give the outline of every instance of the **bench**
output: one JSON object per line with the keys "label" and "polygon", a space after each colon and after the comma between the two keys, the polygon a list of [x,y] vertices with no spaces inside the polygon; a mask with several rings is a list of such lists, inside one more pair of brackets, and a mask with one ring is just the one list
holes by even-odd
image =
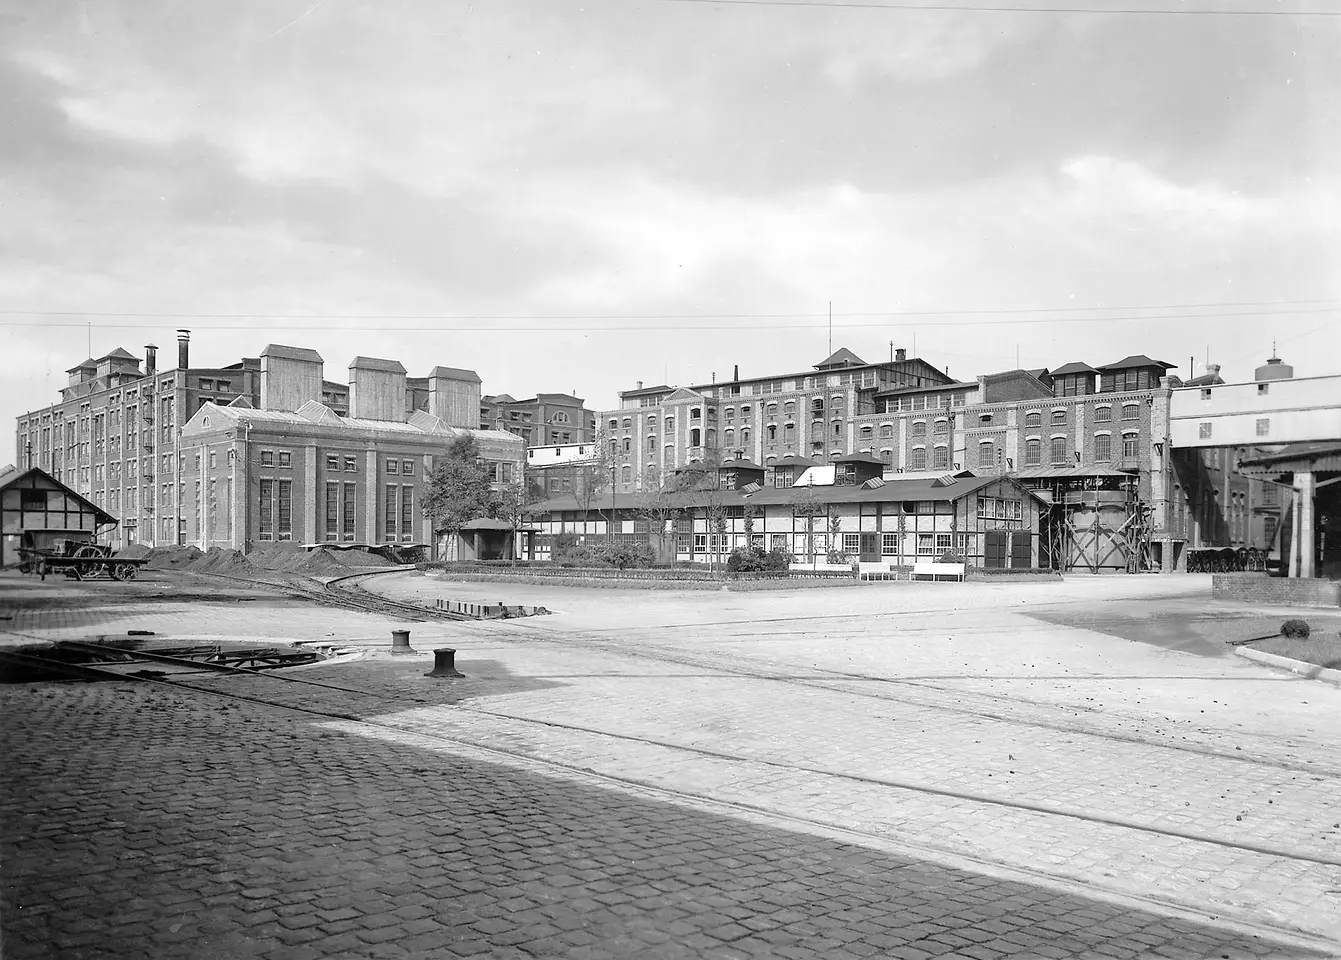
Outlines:
{"label": "bench", "polygon": [[962,562],[953,563],[949,562],[914,562],[912,576],[914,580],[929,578],[934,581],[942,577],[950,577],[962,582],[965,578],[966,564]]}

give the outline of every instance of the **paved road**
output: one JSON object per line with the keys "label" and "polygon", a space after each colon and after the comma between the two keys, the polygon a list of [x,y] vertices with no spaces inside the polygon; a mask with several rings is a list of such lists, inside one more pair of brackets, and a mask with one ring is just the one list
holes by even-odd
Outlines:
{"label": "paved road", "polygon": [[[452,642],[470,679],[450,684],[423,678],[427,663],[386,657],[389,622],[282,601],[213,602],[204,587],[184,601],[165,588],[0,587],[11,632],[55,636],[144,627],[173,633],[358,638],[383,644],[360,662],[300,672],[364,691],[351,693],[263,678],[197,681],[202,689],[246,700],[125,682],[4,686],[2,802],[5,956],[105,956],[928,957],[1321,956],[1336,919],[1327,884],[1341,889],[1331,822],[1339,767],[1323,733],[1329,694],[1236,661],[1114,647],[1073,628],[1039,623],[1017,638],[1021,660],[998,658],[983,672],[966,652],[1027,615],[978,610],[913,613],[953,595],[843,590],[842,611],[799,614],[793,598],[659,597],[636,623],[624,595],[569,615],[514,624],[414,625],[416,647]],[[891,659],[889,628],[869,618],[899,606],[899,657]],[[695,628],[674,636],[675,602]],[[1224,817],[1248,802],[1251,826]],[[763,609],[805,619],[764,624]],[[1099,693],[1103,707],[1078,711],[1075,702]],[[1269,730],[1254,719],[1273,711],[1281,719]],[[1151,727],[1149,712],[1179,707]]]}

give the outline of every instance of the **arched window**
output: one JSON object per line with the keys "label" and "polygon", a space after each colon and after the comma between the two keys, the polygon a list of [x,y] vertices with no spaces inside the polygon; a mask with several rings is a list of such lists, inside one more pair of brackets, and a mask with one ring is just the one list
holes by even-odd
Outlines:
{"label": "arched window", "polygon": [[1051,462],[1054,464],[1062,464],[1066,462],[1067,458],[1067,448],[1066,437],[1051,437],[1050,452]]}
{"label": "arched window", "polygon": [[1057,425],[1061,425],[1067,423],[1067,411],[1063,409],[1052,410],[1051,419],[1052,424]]}
{"label": "arched window", "polygon": [[1037,466],[1041,465],[1041,440],[1038,438],[1030,438],[1026,441],[1025,450],[1025,466]]}
{"label": "arched window", "polygon": [[1041,412],[1037,411],[1029,411],[1025,417],[1025,427],[1037,427],[1041,426]]}
{"label": "arched window", "polygon": [[623,440],[623,452],[628,454],[631,450],[631,438],[625,437]]}
{"label": "arched window", "polygon": [[870,440],[874,435],[874,428],[870,425],[863,425],[860,429],[860,438],[863,440]]}
{"label": "arched window", "polygon": [[916,447],[911,450],[909,466],[913,470],[922,470],[926,469],[927,460],[925,447]]}
{"label": "arched window", "polygon": [[[624,430],[632,429],[632,422],[631,418],[625,417],[622,424]],[[555,417],[556,422],[562,422],[559,418],[563,415],[561,414]],[[566,417],[563,418],[566,422]]]}
{"label": "arched window", "polygon": [[890,448],[882,448],[878,457],[888,463],[893,463],[893,450]]}
{"label": "arched window", "polygon": [[775,402],[771,402],[766,405],[766,416],[770,418],[776,418],[778,411],[778,404]]}
{"label": "arched window", "polygon": [[840,420],[834,420],[832,423],[832,434],[836,437],[842,436],[843,430],[843,422]]}
{"label": "arched window", "polygon": [[777,425],[769,423],[766,428],[767,432],[767,439],[771,442],[777,440]]}
{"label": "arched window", "polygon": [[646,449],[648,453],[654,453],[656,448],[656,439],[654,435],[648,435],[646,438]]}
{"label": "arched window", "polygon": [[632,479],[632,467],[629,465],[623,465],[621,473],[621,482],[625,484],[631,483]]}
{"label": "arched window", "polygon": [[616,430],[618,427],[618,420],[615,418],[611,418],[609,421],[609,428],[612,430]]}
{"label": "arched window", "polygon": [[735,433],[734,429],[729,428],[724,430],[723,437],[725,445],[729,447],[734,444],[735,437]]}
{"label": "arched window", "polygon": [[879,434],[881,438],[892,438],[894,435],[894,425],[891,423],[881,423],[879,430]]}
{"label": "arched window", "polygon": [[978,464],[980,468],[993,466],[995,462],[995,446],[993,441],[983,441],[979,443]]}
{"label": "arched window", "polygon": [[672,416],[667,416],[664,420],[664,432],[673,432],[675,428],[675,418]]}
{"label": "arched window", "polygon": [[1122,420],[1135,420],[1139,419],[1139,405],[1135,403],[1127,403],[1122,406]]}
{"label": "arched window", "polygon": [[715,429],[709,428],[706,432],[706,442],[708,446],[714,446],[716,443],[716,433]]}
{"label": "arched window", "polygon": [[1095,423],[1106,423],[1111,422],[1112,414],[1112,410],[1111,406],[1104,405],[1095,408]]}
{"label": "arched window", "polygon": [[1138,450],[1139,442],[1139,434],[1134,432],[1126,432],[1122,434],[1123,448],[1123,457],[1127,459],[1136,458],[1139,454]]}
{"label": "arched window", "polygon": [[933,449],[933,467],[940,469],[949,467],[949,452],[947,446],[939,445]]}
{"label": "arched window", "polygon": [[1095,435],[1094,446],[1094,459],[1098,462],[1110,462],[1112,451],[1111,435],[1106,433]]}
{"label": "arched window", "polygon": [[934,421],[934,433],[939,434],[944,434],[948,432],[949,427],[948,420],[944,418],[941,418]]}
{"label": "arched window", "polygon": [[692,447],[696,447],[701,446],[701,429],[696,427],[690,429],[690,438],[689,445]]}
{"label": "arched window", "polygon": [[911,436],[926,436],[926,422],[923,420],[913,421],[911,428]]}
{"label": "arched window", "polygon": [[740,442],[747,445],[750,441],[751,433],[748,428],[742,428],[740,432]]}

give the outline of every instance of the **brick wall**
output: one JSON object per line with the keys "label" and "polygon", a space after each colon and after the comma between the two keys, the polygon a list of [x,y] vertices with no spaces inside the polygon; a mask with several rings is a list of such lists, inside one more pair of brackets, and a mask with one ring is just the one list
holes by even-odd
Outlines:
{"label": "brick wall", "polygon": [[1294,579],[1278,578],[1259,573],[1213,574],[1212,583],[1212,598],[1242,602],[1287,606],[1341,606],[1341,582],[1315,579]]}

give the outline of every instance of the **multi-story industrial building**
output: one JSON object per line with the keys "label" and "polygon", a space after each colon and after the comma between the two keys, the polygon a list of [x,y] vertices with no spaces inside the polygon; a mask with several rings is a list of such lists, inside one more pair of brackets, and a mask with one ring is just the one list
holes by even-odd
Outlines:
{"label": "multi-story industrial building", "polygon": [[502,430],[520,435],[528,447],[587,442],[591,440],[596,428],[594,414],[587,410],[583,399],[570,394],[556,393],[537,393],[533,398],[518,400],[506,394],[482,396],[480,407],[480,429]]}
{"label": "multi-story industrial building", "polygon": [[[326,503],[332,482],[339,484],[335,540],[347,540],[351,520],[355,542],[383,542],[381,538],[428,542],[419,505],[427,470],[456,435],[476,435],[499,483],[520,478],[524,453],[520,439],[510,434],[477,430],[481,382],[473,371],[437,366],[424,378],[408,378],[399,362],[359,358],[351,365],[348,385],[325,380],[322,357],[310,349],[275,345],[227,367],[190,367],[188,332],[180,332],[177,368],[157,370],[155,348],[147,346],[145,364],[123,349],[73,367],[60,403],[17,418],[18,463],[41,467],[122,521],[114,535],[114,546],[184,544],[241,546],[262,541],[262,520],[268,516],[268,538],[318,542],[328,539],[330,525],[307,521],[316,502]],[[377,476],[377,518],[370,516],[370,476]],[[385,500],[392,485],[397,489],[394,524]],[[356,507],[348,509],[346,483],[356,489]],[[333,456],[341,479],[327,477]],[[412,481],[405,481],[404,464],[410,463]],[[367,473],[375,455],[379,469]],[[351,456],[357,467],[345,470]]]}
{"label": "multi-story industrial building", "polygon": [[[1045,564],[1098,571],[1174,568],[1186,547],[1273,547],[1281,507],[1277,492],[1238,474],[1234,466],[1250,447],[1183,449],[1171,437],[1171,403],[1182,382],[1167,374],[1173,365],[1138,354],[1098,367],[1075,361],[1053,369],[1011,370],[960,383],[921,359],[909,360],[901,353],[888,363],[868,364],[842,349],[806,373],[726,381],[679,388],[664,385],[621,392],[621,408],[601,413],[601,459],[610,465],[616,494],[631,495],[697,460],[744,460],[768,468],[801,458],[816,463],[861,453],[883,462],[887,480],[907,472],[937,471],[1011,475],[1055,505],[1041,523],[1039,554]],[[1276,359],[1258,370],[1259,380],[1282,375]],[[1205,390],[1222,381],[1213,373],[1192,390]]]}

